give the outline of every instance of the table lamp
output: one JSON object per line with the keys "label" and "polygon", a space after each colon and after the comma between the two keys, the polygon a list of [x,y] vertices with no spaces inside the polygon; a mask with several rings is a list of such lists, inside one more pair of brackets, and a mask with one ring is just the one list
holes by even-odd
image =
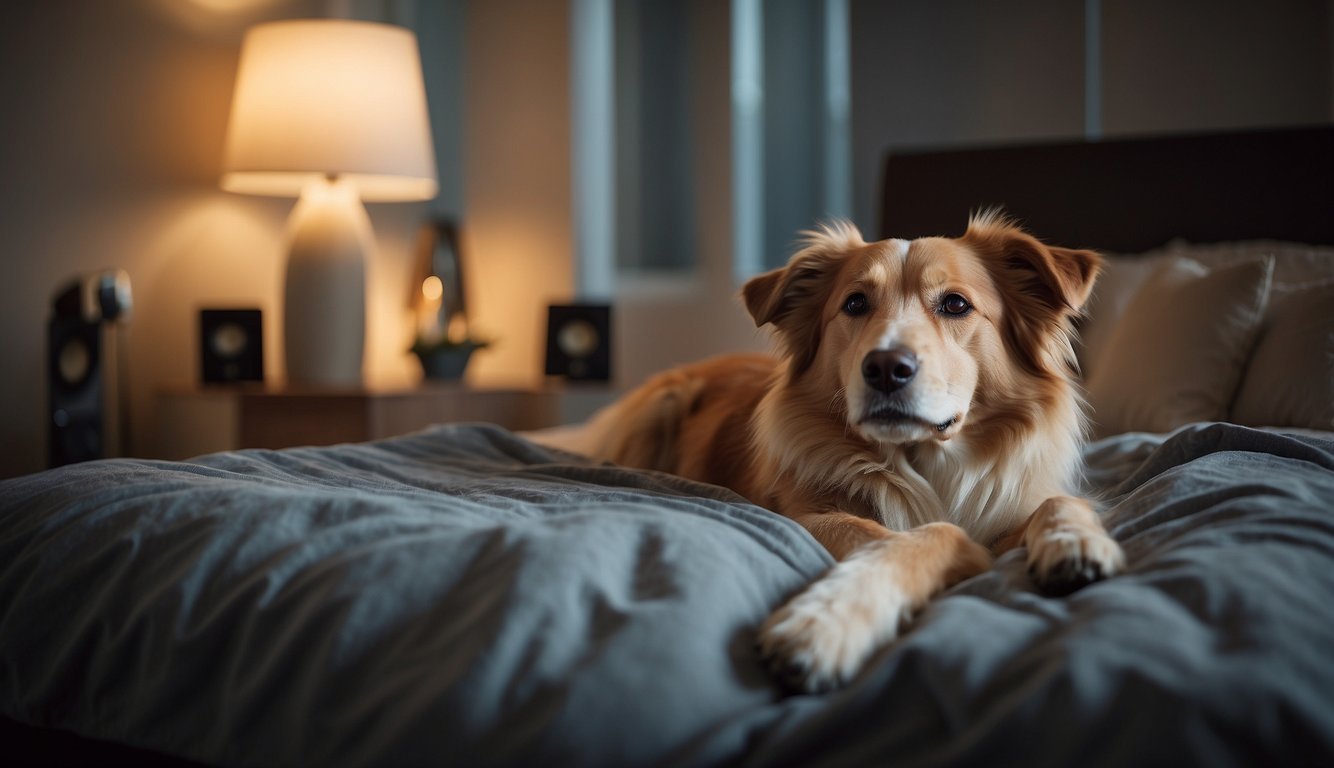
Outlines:
{"label": "table lamp", "polygon": [[375,247],[370,221],[362,201],[424,201],[437,195],[437,178],[419,54],[414,33],[400,27],[366,22],[323,19],[272,22],[249,29],[243,41],[225,152],[222,187],[230,192],[299,197],[289,221],[289,247],[284,290],[284,342],[287,377],[291,383],[324,386],[354,386],[361,383],[365,327],[365,264]]}

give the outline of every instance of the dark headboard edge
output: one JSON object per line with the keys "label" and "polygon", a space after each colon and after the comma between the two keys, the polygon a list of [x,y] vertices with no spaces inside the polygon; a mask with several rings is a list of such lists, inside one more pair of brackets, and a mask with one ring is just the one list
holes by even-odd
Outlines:
{"label": "dark headboard edge", "polygon": [[1317,244],[1334,244],[1334,125],[1224,133],[887,153],[883,167],[880,228],[883,237],[913,237],[961,234],[970,211],[999,205],[1046,242],[1125,253],[1147,250],[1179,237],[1196,243],[1267,238]]}

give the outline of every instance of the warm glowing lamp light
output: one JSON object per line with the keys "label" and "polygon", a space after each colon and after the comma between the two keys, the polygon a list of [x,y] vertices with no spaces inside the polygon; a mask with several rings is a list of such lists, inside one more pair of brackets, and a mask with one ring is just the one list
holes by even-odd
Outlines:
{"label": "warm glowing lamp light", "polygon": [[438,189],[419,53],[414,35],[404,28],[342,19],[270,22],[250,29],[243,42],[226,148],[222,187],[231,192],[300,197],[289,222],[290,240],[284,295],[284,341],[288,379],[293,382],[322,385],[360,384],[365,334],[365,262],[375,249],[370,222],[362,201],[420,201],[434,198]]}
{"label": "warm glowing lamp light", "polygon": [[430,275],[423,281],[422,288],[423,295],[427,300],[432,302],[440,300],[443,295],[443,282],[437,275]]}

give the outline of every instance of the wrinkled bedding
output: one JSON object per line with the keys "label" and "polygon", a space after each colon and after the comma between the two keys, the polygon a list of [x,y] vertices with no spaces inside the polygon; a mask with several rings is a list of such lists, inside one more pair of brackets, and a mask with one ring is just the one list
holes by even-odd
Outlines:
{"label": "wrinkled bedding", "polygon": [[790,696],[769,679],[752,651],[755,627],[772,608],[832,563],[801,528],[726,491],[658,474],[601,465],[543,449],[495,427],[456,424],[378,443],[212,455],[184,463],[113,459],[0,482],[0,716],[218,765],[753,765],[978,764],[1020,759],[1032,764],[1327,764],[1334,759],[1334,442],[1329,434],[1286,435],[1215,423],[1162,435],[1126,434],[1088,447],[1089,481],[1104,503],[1107,525],[1129,556],[1129,573],[1060,599],[1037,594],[1016,551],[938,600],[846,690],[823,696]]}

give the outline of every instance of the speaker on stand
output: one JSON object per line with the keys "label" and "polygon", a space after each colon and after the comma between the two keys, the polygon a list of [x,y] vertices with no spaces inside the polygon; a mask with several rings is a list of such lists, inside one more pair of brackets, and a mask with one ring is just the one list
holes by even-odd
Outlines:
{"label": "speaker on stand", "polygon": [[126,455],[128,435],[128,391],[126,378],[124,329],[131,307],[130,277],[122,270],[106,270],[66,284],[55,295],[48,325],[48,407],[47,411],[48,465],[53,467],[81,461]]}

